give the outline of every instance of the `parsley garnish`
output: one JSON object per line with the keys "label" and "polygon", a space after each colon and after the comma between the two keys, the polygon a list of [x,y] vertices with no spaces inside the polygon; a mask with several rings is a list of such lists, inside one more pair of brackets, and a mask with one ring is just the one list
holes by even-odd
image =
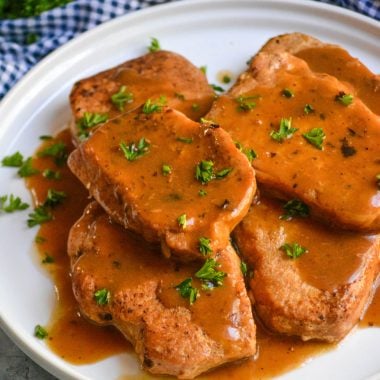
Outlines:
{"label": "parsley garnish", "polygon": [[202,73],[206,75],[207,73],[207,66],[202,66],[199,68]]}
{"label": "parsley garnish", "polygon": [[219,171],[215,174],[215,178],[218,179],[222,179],[226,177],[233,169],[231,168],[227,168],[223,169]]}
{"label": "parsley garnish", "polygon": [[56,165],[61,166],[66,162],[68,155],[67,148],[66,150],[66,146],[63,142],[60,142],[53,144],[45,148],[36,154],[40,157],[50,157],[54,158],[54,163],[55,161]]}
{"label": "parsley garnish", "polygon": [[243,261],[241,261],[240,268],[242,273],[244,277],[247,275],[248,269],[247,264]]}
{"label": "parsley garnish", "polygon": [[214,129],[219,128],[219,124],[218,124],[211,120],[203,118],[201,118],[200,121],[202,125],[207,127],[214,128]]}
{"label": "parsley garnish", "polygon": [[13,167],[21,167],[23,163],[23,155],[19,152],[18,151],[12,155],[4,157],[2,160],[2,166]]}
{"label": "parsley garnish", "polygon": [[32,157],[30,157],[25,160],[20,168],[17,173],[18,173],[20,177],[28,177],[39,173],[39,170],[32,167]]}
{"label": "parsley garnish", "polygon": [[285,209],[285,214],[281,215],[279,219],[285,220],[289,220],[295,217],[305,217],[309,216],[310,211],[308,205],[297,199],[293,199],[289,201],[283,206],[284,211]]}
{"label": "parsley garnish", "polygon": [[280,122],[279,130],[277,131],[271,131],[270,136],[273,139],[279,142],[283,142],[286,139],[292,138],[293,134],[299,129],[291,127],[292,123],[292,119],[291,118],[287,119],[286,118],[282,118]]}
{"label": "parsley garnish", "polygon": [[289,258],[295,259],[299,257],[303,254],[307,252],[307,248],[303,247],[297,243],[286,243],[279,248],[284,251]]}
{"label": "parsley garnish", "polygon": [[226,275],[226,273],[222,271],[218,271],[216,268],[220,265],[212,258],[208,258],[200,270],[199,269],[195,274],[196,277],[206,283],[205,289],[216,287],[223,285],[223,280]]}
{"label": "parsley garnish", "polygon": [[207,195],[207,193],[204,189],[200,189],[198,193],[200,197],[201,196],[202,197]]}
{"label": "parsley garnish", "polygon": [[305,133],[302,135],[311,145],[315,146],[315,147],[320,150],[324,150],[323,149],[322,143],[326,136],[322,128],[314,128],[309,131],[310,132]]}
{"label": "parsley garnish", "polygon": [[220,86],[214,84],[210,84],[210,85],[215,92],[224,92],[225,90]]}
{"label": "parsley garnish", "polygon": [[196,167],[196,169],[195,178],[203,184],[205,184],[214,179],[213,167],[214,165],[213,161],[202,160]]}
{"label": "parsley garnish", "polygon": [[346,93],[342,91],[337,94],[339,95],[336,95],[335,100],[341,103],[342,105],[347,106],[351,105],[353,102],[354,96],[350,94],[346,94]]}
{"label": "parsley garnish", "polygon": [[199,240],[199,252],[203,255],[205,256],[213,252],[211,246],[210,247],[211,240],[205,237],[200,237]]}
{"label": "parsley garnish", "polygon": [[103,306],[109,303],[111,294],[109,290],[105,288],[97,290],[94,294],[94,299],[98,305]]}
{"label": "parsley garnish", "polygon": [[148,48],[149,52],[154,53],[152,52],[156,52],[160,50],[161,50],[160,42],[159,42],[157,38],[153,37],[151,37],[151,42],[149,47]]}
{"label": "parsley garnish", "polygon": [[171,166],[167,164],[163,164],[162,167],[162,174],[165,176],[169,176],[167,175],[171,174],[172,170]]}
{"label": "parsley garnish", "polygon": [[149,152],[149,148],[150,144],[147,142],[145,138],[141,138],[137,143],[133,142],[128,145],[124,142],[121,142],[120,145],[119,145],[123,152],[125,157],[128,161],[133,161],[139,158]]}
{"label": "parsley garnish", "polygon": [[176,140],[182,142],[182,143],[191,144],[193,142],[193,138],[179,137],[177,137]]}
{"label": "parsley garnish", "polygon": [[90,132],[90,129],[97,125],[105,122],[109,119],[107,114],[103,114],[86,112],[83,115],[83,117],[79,119],[77,123],[78,133],[78,137],[82,140],[88,137]]}
{"label": "parsley garnish", "polygon": [[179,284],[175,286],[175,288],[180,294],[183,298],[188,298],[189,300],[190,305],[192,305],[196,300],[198,296],[198,289],[192,286],[192,278],[188,278]]}
{"label": "parsley garnish", "polygon": [[35,243],[40,244],[46,241],[46,238],[42,237],[44,236],[37,235],[35,238]]}
{"label": "parsley garnish", "polygon": [[283,89],[281,93],[282,95],[283,96],[287,98],[290,98],[294,97],[294,92],[290,89],[288,88],[284,88],[286,89]]}
{"label": "parsley garnish", "polygon": [[258,96],[240,96],[236,98],[235,99],[235,100],[238,104],[238,110],[243,111],[249,111],[255,108],[256,106],[256,104],[253,100],[258,98]]}
{"label": "parsley garnish", "polygon": [[200,107],[199,104],[195,103],[193,103],[191,107],[193,111],[199,111]]}
{"label": "parsley garnish", "polygon": [[55,262],[53,261],[55,261],[53,257],[47,254],[46,254],[45,258],[40,262],[43,264],[50,264]]}
{"label": "parsley garnish", "polygon": [[126,86],[124,85],[120,87],[119,91],[111,96],[111,102],[117,107],[119,111],[124,111],[125,106],[127,103],[131,103],[133,100],[133,94],[130,92],[126,92]]}
{"label": "parsley garnish", "polygon": [[45,328],[40,325],[36,325],[34,331],[34,336],[41,340],[45,339],[48,335],[48,333]]}
{"label": "parsley garnish", "polygon": [[238,150],[245,154],[249,162],[252,163],[252,162],[256,157],[257,159],[257,154],[253,149],[249,148],[244,148],[241,143],[237,142],[234,143]]}
{"label": "parsley garnish", "polygon": [[49,189],[47,195],[47,197],[43,204],[43,206],[48,207],[54,207],[61,203],[67,197],[66,193],[62,191],[58,191],[53,189]]}
{"label": "parsley garnish", "polygon": [[27,221],[28,228],[29,227],[33,227],[40,224],[47,222],[53,219],[53,217],[49,210],[44,206],[40,206],[36,208],[35,208],[34,212],[28,215],[30,217]]}
{"label": "parsley garnish", "polygon": [[177,99],[184,101],[185,100],[185,96],[181,93],[175,92],[174,95]]}
{"label": "parsley garnish", "polygon": [[61,173],[58,171],[54,171],[50,169],[45,169],[42,173],[43,177],[45,177],[47,179],[55,180],[59,180],[61,177]]}
{"label": "parsley garnish", "polygon": [[182,229],[185,229],[187,225],[187,219],[186,214],[184,214],[180,215],[177,219],[177,221],[179,225]]}
{"label": "parsley garnish", "polygon": [[166,103],[166,97],[164,96],[160,96],[160,97],[156,103],[153,103],[151,99],[148,99],[145,103],[143,107],[142,112],[145,114],[150,114],[156,112],[161,112],[163,107]]}
{"label": "parsley garnish", "polygon": [[310,104],[305,104],[304,108],[303,110],[305,114],[309,114],[314,112],[315,111],[313,106]]}
{"label": "parsley garnish", "polygon": [[53,137],[50,135],[43,135],[39,136],[39,139],[44,141],[47,140],[51,140]]}
{"label": "parsley garnish", "polygon": [[231,77],[229,75],[225,74],[222,79],[222,82],[226,84],[230,83],[231,81]]}
{"label": "parsley garnish", "polygon": [[[17,211],[24,210],[29,207],[29,205],[21,200],[20,197],[15,197],[12,193],[9,197],[6,195],[0,197],[0,212],[1,210],[7,213],[11,213]],[[8,204],[5,203],[8,202]]]}

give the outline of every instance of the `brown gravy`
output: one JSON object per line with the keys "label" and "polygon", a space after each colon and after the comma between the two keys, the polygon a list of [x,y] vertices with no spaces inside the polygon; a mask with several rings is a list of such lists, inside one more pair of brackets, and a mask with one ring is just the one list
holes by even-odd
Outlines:
{"label": "brown gravy", "polygon": [[[116,329],[108,327],[99,327],[90,323],[81,316],[76,302],[72,293],[71,280],[69,274],[69,263],[66,244],[69,230],[74,223],[82,214],[83,209],[88,203],[88,193],[65,165],[60,167],[54,164],[51,158],[34,157],[33,166],[41,170],[48,168],[61,171],[61,180],[48,180],[39,174],[31,177],[27,180],[27,184],[35,199],[36,206],[45,200],[47,191],[50,188],[66,192],[67,196],[63,204],[53,210],[54,220],[41,226],[38,232],[37,236],[46,240],[37,239],[36,245],[40,261],[46,259],[47,255],[53,257],[54,263],[41,264],[52,278],[56,289],[57,302],[48,327],[49,337],[47,342],[49,346],[57,355],[74,364],[89,364],[120,353],[132,351],[131,346]],[[313,356],[320,354],[334,346],[322,343],[310,342],[302,342],[295,338],[286,338],[269,334],[259,324],[257,334],[259,353],[258,358],[224,366],[200,377],[202,379],[261,379],[273,377],[297,367]],[[69,131],[65,130],[57,135],[54,139],[43,143],[39,149],[62,140],[66,145],[69,152],[73,149]],[[379,291],[374,298],[375,309],[369,308],[368,314],[371,320],[376,320],[371,315],[376,316],[377,325],[379,318]],[[132,379],[137,380],[156,378],[146,373],[140,375],[122,376],[120,380]],[[366,316],[363,321],[368,321]]]}
{"label": "brown gravy", "polygon": [[380,327],[380,286],[378,286],[376,290],[372,300],[365,314],[360,323],[360,327]]}

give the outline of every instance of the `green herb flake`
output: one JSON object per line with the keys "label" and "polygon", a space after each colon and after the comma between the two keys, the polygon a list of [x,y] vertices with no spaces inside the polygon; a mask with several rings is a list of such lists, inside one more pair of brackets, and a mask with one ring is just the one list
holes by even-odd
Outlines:
{"label": "green herb flake", "polygon": [[66,193],[62,191],[58,191],[53,189],[48,189],[47,197],[46,198],[43,204],[44,207],[54,207],[62,203],[65,198],[67,197]]}
{"label": "green herb flake", "polygon": [[199,240],[199,247],[198,245],[199,251],[200,253],[205,256],[213,252],[211,246],[210,247],[211,240],[206,237],[200,237]]}
{"label": "green herb flake", "polygon": [[297,243],[286,243],[280,247],[281,250],[285,252],[287,256],[293,259],[299,258],[301,255],[307,252],[307,248],[303,247]]}
{"label": "green herb flake", "polygon": [[205,118],[201,118],[200,121],[201,125],[205,126],[206,127],[212,128],[216,129],[214,128],[219,128],[219,124],[218,124],[215,122],[211,120]]}
{"label": "green herb flake", "polygon": [[236,98],[235,99],[235,100],[238,104],[237,109],[240,111],[246,111],[244,112],[250,111],[256,107],[256,102],[252,101],[255,100],[260,96],[240,96]]}
{"label": "green herb flake", "polygon": [[175,91],[174,95],[176,98],[180,100],[185,101],[186,98],[185,98],[184,94],[176,92]]}
{"label": "green herb flake", "polygon": [[37,153],[38,157],[51,157],[53,158],[56,165],[61,166],[66,162],[68,155],[67,148],[66,150],[66,145],[62,142],[57,142],[43,149]]}
{"label": "green herb flake", "polygon": [[193,142],[193,138],[191,136],[190,138],[184,137],[177,137],[176,140],[183,143],[187,144],[191,144]]}
{"label": "green herb flake", "polygon": [[35,326],[34,331],[34,336],[41,340],[45,339],[48,335],[48,333],[45,328],[38,324],[38,325]]}
{"label": "green herb flake", "polygon": [[229,84],[231,81],[231,77],[229,75],[225,74],[224,76],[223,74],[222,81],[224,84]]}
{"label": "green herb flake", "polygon": [[213,161],[202,160],[196,167],[195,172],[195,178],[203,184],[205,184],[209,182],[216,177],[214,175],[213,168],[214,164]]}
{"label": "green herb flake", "polygon": [[28,33],[26,37],[26,41],[25,41],[27,45],[30,45],[38,41],[39,37],[36,33]]}
{"label": "green herb flake", "polygon": [[322,128],[314,128],[309,131],[310,132],[305,133],[302,135],[311,145],[315,146],[315,147],[320,150],[324,150],[322,145],[324,140],[326,136]]}
{"label": "green herb flake", "polygon": [[40,171],[32,166],[32,157],[29,157],[24,161],[22,165],[17,172],[20,177],[28,177],[39,173]]}
{"label": "green herb flake", "polygon": [[196,277],[206,283],[206,288],[211,288],[221,286],[223,285],[223,281],[226,276],[225,272],[217,270],[218,264],[214,258],[208,258],[205,262],[203,266],[195,273],[195,277]]}
{"label": "green herb flake", "polygon": [[166,103],[166,97],[164,96],[160,96],[160,97],[156,103],[152,103],[154,102],[150,99],[147,100],[143,106],[142,111],[145,114],[151,114],[157,112],[161,112],[163,107]]}
{"label": "green herb flake", "polygon": [[125,107],[125,105],[133,102],[133,94],[130,92],[126,92],[126,86],[124,85],[122,86],[121,86],[118,92],[113,94],[111,97],[111,101],[116,107],[120,112],[124,111]]}
{"label": "green herb flake", "polygon": [[199,196],[203,197],[207,195],[207,193],[204,189],[200,189],[198,193]]}
{"label": "green herb flake", "polygon": [[17,152],[9,156],[4,157],[2,160],[2,166],[11,167],[21,167],[23,163],[23,155],[19,152],[17,150]]}
{"label": "green herb flake", "polygon": [[281,93],[282,95],[283,96],[287,98],[292,98],[294,97],[294,93],[291,89],[287,88],[286,88],[284,89],[283,89]]}
{"label": "green herb flake", "polygon": [[53,217],[49,210],[44,206],[40,206],[36,208],[35,208],[34,212],[28,215],[29,219],[27,220],[27,224],[30,228],[47,222],[53,219]]}
{"label": "green herb flake", "polygon": [[50,140],[54,138],[50,135],[42,135],[38,137],[40,138],[39,139],[43,141]]}
{"label": "green herb flake", "polygon": [[286,118],[282,118],[280,122],[279,130],[277,131],[272,130],[270,134],[270,137],[274,140],[279,142],[283,142],[286,139],[292,138],[293,134],[299,129],[291,127],[292,123],[292,119],[291,118],[287,119]]}
{"label": "green herb flake", "polygon": [[188,298],[189,300],[190,305],[192,305],[196,300],[199,294],[198,289],[192,286],[192,278],[188,278],[179,284],[175,286],[175,288],[180,294],[183,298]]}
{"label": "green herb flake", "polygon": [[59,171],[55,171],[50,169],[45,169],[42,173],[43,177],[50,180],[59,180],[61,177],[61,173]]}
{"label": "green herb flake", "polygon": [[240,268],[242,273],[244,277],[246,276],[248,272],[248,268],[246,263],[243,261],[241,261]]}
{"label": "green herb flake", "polygon": [[103,306],[108,304],[110,300],[111,295],[109,290],[105,288],[104,288],[97,290],[94,294],[94,299],[98,305]]}
{"label": "green herb flake", "polygon": [[199,104],[195,103],[193,103],[191,107],[193,111],[199,111],[200,109],[200,108]]}
{"label": "green herb flake", "polygon": [[42,237],[44,236],[37,235],[34,240],[36,244],[41,244],[45,242],[46,240],[46,238]]}
{"label": "green herb flake", "polygon": [[133,142],[127,145],[125,142],[121,142],[119,146],[124,154],[125,158],[129,161],[133,161],[141,157],[149,152],[149,149],[150,145],[145,138],[141,138],[138,142]]}
{"label": "green herb flake", "polygon": [[309,216],[310,212],[308,205],[297,199],[293,199],[284,204],[283,208],[285,212],[284,214],[280,216],[280,219],[285,220],[291,220],[291,219],[296,217],[300,217],[304,218]]}
{"label": "green herb flake", "polygon": [[41,262],[43,264],[51,264],[55,262],[54,258],[51,256],[47,254],[46,255],[44,258]]}
{"label": "green herb flake", "polygon": [[207,66],[203,65],[205,66],[202,66],[199,68],[201,72],[205,75],[207,74]]}
{"label": "green herb flake", "polygon": [[1,210],[7,213],[12,213],[16,211],[21,211],[26,209],[30,206],[28,204],[22,201],[20,197],[16,197],[12,194],[8,196],[6,195],[0,197],[0,212]]}
{"label": "green herb flake", "polygon": [[172,173],[172,169],[170,165],[166,164],[163,164],[162,167],[162,174],[165,176],[167,176]]}
{"label": "green herb flake", "polygon": [[186,214],[184,214],[180,215],[177,219],[178,225],[183,229],[185,229],[187,225],[187,218]]}
{"label": "green herb flake", "polygon": [[160,43],[158,39],[154,37],[151,37],[151,42],[149,47],[148,48],[149,52],[153,53],[158,51],[162,49],[161,48]]}
{"label": "green herb flake", "polygon": [[235,142],[235,146],[236,146],[238,150],[245,154],[249,162],[252,163],[252,161],[258,157],[257,153],[251,148],[246,148],[239,142]]}
{"label": "green herb flake", "polygon": [[234,168],[225,168],[221,170],[216,173],[215,176],[216,179],[222,179],[229,175],[233,169]]}
{"label": "green herb flake", "polygon": [[310,104],[305,104],[303,111],[305,112],[303,113],[307,115],[314,112],[315,112],[315,111],[314,107]]}
{"label": "green herb flake", "polygon": [[349,94],[346,94],[346,93],[342,91],[337,94],[339,95],[336,95],[335,100],[341,103],[342,105],[347,106],[351,105],[352,104],[354,99],[353,95]]}
{"label": "green herb flake", "polygon": [[90,134],[90,130],[97,125],[98,125],[107,121],[108,121],[108,114],[104,114],[96,113],[84,112],[83,117],[78,120],[77,125],[78,132],[77,135],[78,136],[80,140],[82,140],[86,139],[89,135]]}
{"label": "green herb flake", "polygon": [[211,88],[216,92],[220,92],[220,93],[225,91],[222,87],[214,84],[210,84]]}

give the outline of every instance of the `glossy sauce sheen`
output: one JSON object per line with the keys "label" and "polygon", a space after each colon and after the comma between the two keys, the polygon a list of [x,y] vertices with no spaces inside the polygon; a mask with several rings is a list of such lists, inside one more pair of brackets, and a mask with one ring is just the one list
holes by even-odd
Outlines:
{"label": "glossy sauce sheen", "polygon": [[[41,243],[36,243],[40,260],[45,259],[47,254],[54,258],[54,263],[48,264],[41,264],[53,279],[56,289],[57,302],[48,327],[49,337],[47,341],[48,345],[57,355],[74,364],[85,364],[94,362],[119,353],[131,351],[131,346],[116,329],[109,327],[99,327],[89,322],[81,315],[72,291],[69,259],[67,255],[67,239],[70,228],[82,214],[83,210],[89,201],[87,192],[65,165],[61,167],[56,166],[51,158],[33,158],[33,166],[41,170],[48,168],[61,171],[62,179],[55,181],[46,179],[39,175],[30,177],[27,183],[38,205],[45,200],[48,188],[52,188],[66,192],[67,198],[62,205],[57,206],[53,211],[55,220],[42,225],[37,235],[47,240]],[[266,378],[277,375],[296,367],[312,356],[319,354],[331,346],[309,342],[305,343],[295,339],[285,338],[266,333],[263,329],[259,327],[257,336],[260,355],[256,360],[251,359],[240,363],[228,365],[202,376],[201,379],[249,379]],[[173,303],[187,303],[181,299],[170,288],[161,293],[162,301],[169,305]],[[73,149],[71,142],[70,134],[67,130],[58,134],[55,139],[45,143],[40,147],[45,147],[58,141],[65,142],[69,151]],[[142,379],[157,378],[145,373],[140,375],[124,376],[120,379]],[[192,269],[187,268],[183,275]],[[224,332],[216,331],[216,335]]]}

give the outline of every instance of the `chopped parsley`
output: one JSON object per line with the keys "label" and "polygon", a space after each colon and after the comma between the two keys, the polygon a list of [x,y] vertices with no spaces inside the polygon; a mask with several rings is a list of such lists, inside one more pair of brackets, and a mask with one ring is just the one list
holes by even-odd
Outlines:
{"label": "chopped parsley", "polygon": [[55,262],[53,261],[55,261],[53,257],[47,254],[46,255],[42,261],[40,262],[43,264],[51,264]]}
{"label": "chopped parsley", "polygon": [[38,41],[39,37],[36,33],[28,33],[25,40],[26,44],[29,45],[34,43]]}
{"label": "chopped parsley", "polygon": [[68,155],[67,148],[66,150],[66,145],[62,142],[58,142],[56,143],[51,145],[45,148],[37,153],[38,157],[50,157],[54,158],[54,161],[56,165],[61,166],[66,162]]}
{"label": "chopped parsley", "polygon": [[38,324],[38,325],[35,326],[34,331],[34,336],[41,340],[45,339],[48,335],[48,333],[45,328]]}
{"label": "chopped parsley", "polygon": [[33,227],[47,222],[53,219],[53,217],[51,213],[48,209],[48,208],[42,205],[35,208],[33,213],[30,213],[27,222],[28,227]]}
{"label": "chopped parsley", "polygon": [[186,214],[184,214],[180,215],[177,219],[178,225],[183,229],[185,229],[187,225],[187,218]]}
{"label": "chopped parsley", "polygon": [[193,142],[193,138],[191,136],[190,138],[184,137],[177,137],[176,140],[186,144],[191,144]]}
{"label": "chopped parsley", "polygon": [[22,201],[20,197],[16,197],[12,194],[8,196],[9,195],[0,196],[0,211],[3,211],[7,213],[10,213],[27,209],[29,206],[28,204]]}
{"label": "chopped parsley", "polygon": [[111,96],[111,102],[116,106],[119,111],[124,111],[126,103],[127,104],[133,102],[133,94],[130,92],[126,92],[126,86],[124,85],[120,87],[119,91]]}
{"label": "chopped parsley", "polygon": [[183,298],[188,298],[189,300],[190,305],[192,305],[196,300],[198,296],[198,289],[192,286],[192,278],[188,278],[179,284],[175,286],[175,288],[180,294]]}
{"label": "chopped parsley", "polygon": [[151,42],[149,47],[148,48],[149,52],[153,53],[158,51],[162,49],[161,48],[160,43],[158,39],[154,37],[151,37]]}
{"label": "chopped parsley", "polygon": [[162,167],[162,174],[165,176],[169,176],[167,175],[171,174],[172,170],[171,166],[167,164],[163,164]]}
{"label": "chopped parsley", "polygon": [[151,114],[157,112],[161,112],[163,107],[166,103],[166,97],[164,96],[160,96],[160,97],[156,103],[153,103],[151,99],[148,99],[143,106],[142,111],[145,114]]}
{"label": "chopped parsley", "polygon": [[307,248],[303,247],[297,243],[286,243],[279,248],[284,251],[289,258],[295,259],[299,257],[303,254],[307,252]]}
{"label": "chopped parsley", "polygon": [[346,94],[346,93],[342,91],[337,94],[339,95],[336,95],[335,100],[341,103],[342,105],[347,106],[351,105],[353,102],[354,96],[350,94]]}
{"label": "chopped parsley", "polygon": [[202,73],[206,75],[207,73],[207,66],[202,66],[199,68]]}
{"label": "chopped parsley", "polygon": [[11,167],[21,167],[23,163],[23,155],[19,152],[18,151],[12,155],[4,157],[2,160],[2,166]]}
{"label": "chopped parsley", "polygon": [[205,256],[213,252],[211,246],[210,247],[211,240],[206,237],[200,237],[199,240],[199,244],[198,248],[200,253]]}
{"label": "chopped parsley", "polygon": [[299,129],[291,127],[292,123],[292,119],[291,118],[287,119],[286,118],[282,118],[280,122],[279,130],[277,131],[272,130],[270,134],[270,137],[274,140],[279,141],[277,142],[282,142],[286,139],[292,138],[293,134]]}
{"label": "chopped parsley", "polygon": [[203,184],[205,184],[211,181],[214,177],[213,167],[214,165],[213,161],[203,160],[196,166],[196,169],[195,178]]}
{"label": "chopped parsley", "polygon": [[304,108],[303,110],[305,114],[309,114],[314,112],[315,111],[313,106],[310,104],[305,104]]}
{"label": "chopped parsley", "polygon": [[47,239],[42,236],[38,235],[37,235],[34,240],[35,240],[35,243],[40,244],[44,243],[46,240]]}
{"label": "chopped parsley", "polygon": [[145,138],[141,138],[137,143],[133,142],[128,145],[125,142],[121,142],[119,146],[123,152],[125,157],[128,161],[133,161],[139,158],[149,152],[149,148],[150,144],[147,142]]}
{"label": "chopped parsley", "polygon": [[17,172],[20,177],[28,177],[39,173],[39,170],[34,168],[32,165],[32,157],[28,157],[23,163]]}
{"label": "chopped parsley", "polygon": [[222,179],[226,177],[233,169],[231,168],[225,168],[221,170],[216,173],[215,176],[216,179]]}
{"label": "chopped parsley", "polygon": [[283,96],[287,98],[291,98],[294,97],[294,93],[291,89],[287,88],[284,88],[281,93],[282,95]]}
{"label": "chopped parsley", "polygon": [[111,295],[109,290],[105,288],[104,288],[97,290],[94,294],[94,299],[98,305],[103,306],[109,303]]}
{"label": "chopped parsley", "polygon": [[47,179],[54,180],[59,180],[61,177],[61,173],[58,171],[54,171],[50,169],[45,169],[42,173],[43,177]]}
{"label": "chopped parsley", "polygon": [[204,189],[200,189],[198,193],[199,195],[199,196],[203,197],[207,195],[207,193]]}
{"label": "chopped parsley", "polygon": [[61,203],[67,197],[66,193],[62,191],[58,191],[53,189],[48,189],[47,197],[44,202],[43,205],[43,206],[48,207],[54,207]]}
{"label": "chopped parsley", "polygon": [[184,101],[185,100],[185,96],[181,93],[175,92],[174,95],[177,99]]}
{"label": "chopped parsley", "polygon": [[286,213],[282,215],[281,214],[280,219],[285,220],[289,220],[295,217],[308,217],[310,213],[310,211],[308,205],[297,199],[293,199],[284,204],[283,208],[285,212]]}
{"label": "chopped parsley", "polygon": [[238,107],[237,107],[239,111],[250,111],[256,107],[256,102],[252,101],[258,98],[260,96],[240,96],[234,99],[238,103]]}
{"label": "chopped parsley", "polygon": [[248,272],[248,268],[246,263],[243,261],[241,261],[240,268],[242,273],[244,277],[246,276]]}
{"label": "chopped parsley", "polygon": [[200,107],[199,104],[195,103],[193,103],[191,107],[193,111],[199,111]]}
{"label": "chopped parsley", "polygon": [[315,146],[315,147],[320,150],[324,150],[322,145],[324,140],[326,136],[322,128],[314,128],[309,131],[310,132],[305,133],[302,135],[311,145]]}
{"label": "chopped parsley", "polygon": [[207,127],[214,128],[214,129],[219,128],[219,124],[218,124],[211,120],[203,118],[201,118],[200,121],[202,125]]}
{"label": "chopped parsley", "polygon": [[231,77],[229,75],[225,74],[224,76],[223,74],[222,81],[224,84],[227,84],[231,82]]}
{"label": "chopped parsley", "polygon": [[39,139],[44,141],[47,140],[51,140],[53,137],[50,135],[43,135],[39,136]]}
{"label": "chopped parsley", "polygon": [[195,277],[201,280],[205,283],[204,289],[208,289],[219,286],[223,285],[223,281],[226,276],[226,273],[222,271],[218,271],[217,268],[219,265],[214,258],[209,258],[199,270],[195,273]]}
{"label": "chopped parsley", "polygon": [[214,84],[210,84],[210,85],[215,92],[224,92],[225,90],[220,86]]}
{"label": "chopped parsley", "polygon": [[77,124],[78,132],[77,136],[82,140],[86,139],[89,135],[91,129],[97,125],[98,125],[107,121],[108,119],[108,114],[104,114],[96,113],[84,112],[83,117],[78,120]]}
{"label": "chopped parsley", "polygon": [[237,142],[234,143],[238,150],[245,154],[249,162],[252,163],[252,162],[256,157],[257,159],[257,154],[253,149],[249,148],[244,148],[241,143]]}

